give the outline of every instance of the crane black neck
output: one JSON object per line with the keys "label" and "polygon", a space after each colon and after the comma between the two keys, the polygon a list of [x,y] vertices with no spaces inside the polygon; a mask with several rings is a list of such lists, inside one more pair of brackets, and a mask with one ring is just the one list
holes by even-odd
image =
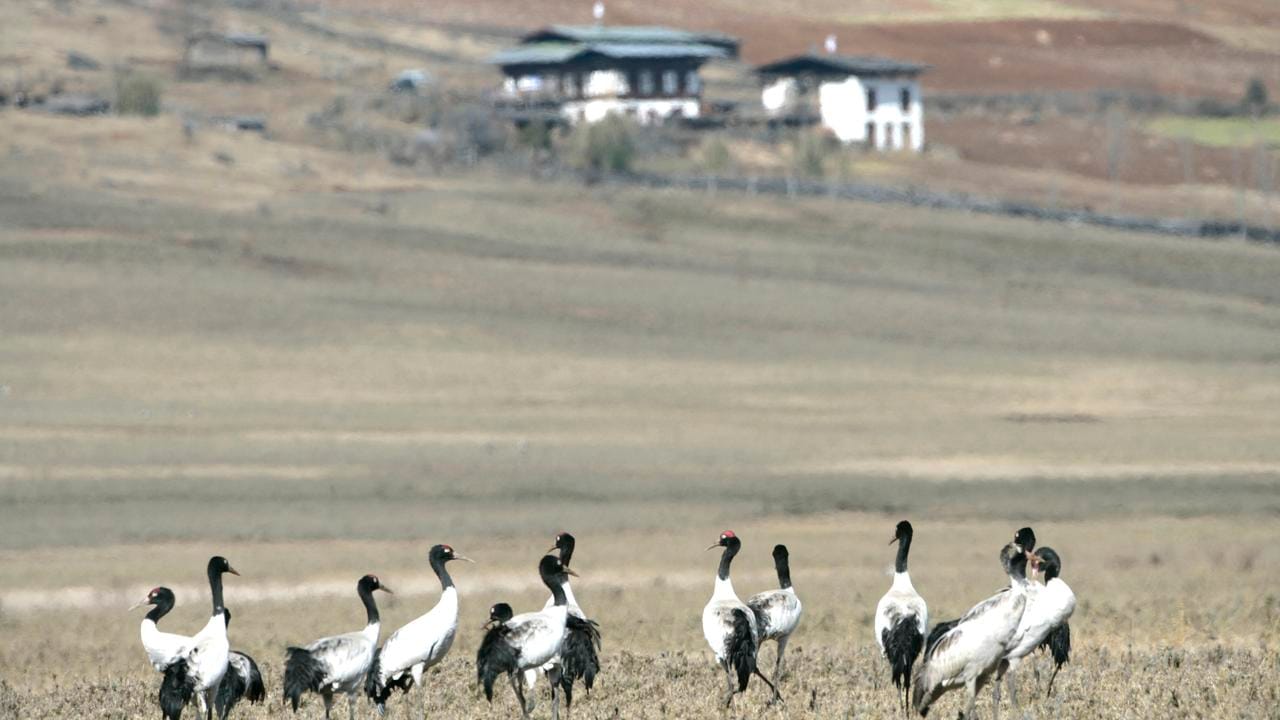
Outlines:
{"label": "crane black neck", "polygon": [[455,586],[446,566],[446,560],[442,557],[433,554],[430,560],[430,565],[441,583],[443,591]]}
{"label": "crane black neck", "polygon": [[546,583],[553,594],[553,601],[555,606],[567,606],[567,596],[564,590],[564,581],[559,578],[552,578]]}
{"label": "crane black neck", "polygon": [[895,573],[906,573],[908,570],[908,557],[913,534],[907,533],[899,539],[897,554],[895,564]]}
{"label": "crane black neck", "polygon": [[363,580],[358,583],[357,592],[366,610],[367,616],[367,625],[372,625],[380,622],[380,618],[375,599],[373,596],[373,587]]}
{"label": "crane black neck", "polygon": [[775,566],[779,582],[780,588],[785,590],[792,587],[789,568],[789,555],[782,553],[775,555]]}
{"label": "crane black neck", "polygon": [[212,615],[217,616],[221,615],[224,609],[222,574],[222,570],[211,561],[207,571],[211,591],[212,603]]}
{"label": "crane black neck", "polygon": [[158,623],[161,618],[171,611],[174,605],[174,596],[164,593],[157,597],[153,607],[146,613],[145,618],[150,620],[154,623]]}
{"label": "crane black neck", "polygon": [[717,577],[721,580],[728,580],[730,575],[730,567],[733,560],[740,550],[741,546],[741,542],[735,537],[731,537],[725,546],[718,569]]}
{"label": "crane black neck", "polygon": [[574,553],[575,547],[575,542],[570,538],[559,547],[559,557],[563,566],[568,567]]}

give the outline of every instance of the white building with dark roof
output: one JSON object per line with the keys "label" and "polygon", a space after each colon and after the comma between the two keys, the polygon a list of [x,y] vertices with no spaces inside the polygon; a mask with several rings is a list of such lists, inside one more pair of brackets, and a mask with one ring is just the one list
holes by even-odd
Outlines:
{"label": "white building with dark roof", "polygon": [[757,72],[763,83],[762,100],[766,113],[776,119],[809,115],[845,143],[863,143],[870,148],[921,151],[925,142],[922,98],[919,77],[928,66],[884,58],[811,53],[783,59],[758,67]]}
{"label": "white building with dark roof", "polygon": [[505,77],[502,92],[504,104],[517,112],[516,121],[552,117],[570,123],[595,122],[611,114],[628,115],[643,123],[661,122],[668,119],[697,117],[701,114],[702,84],[699,70],[708,60],[736,57],[739,43],[736,39],[719,33],[698,33],[660,27],[591,26],[553,26],[526,35],[519,45],[501,51],[490,60],[501,68]]}

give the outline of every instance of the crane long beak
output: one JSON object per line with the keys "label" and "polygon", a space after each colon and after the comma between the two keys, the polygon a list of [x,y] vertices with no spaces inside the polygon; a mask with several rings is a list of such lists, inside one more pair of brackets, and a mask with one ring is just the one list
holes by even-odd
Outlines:
{"label": "crane long beak", "polygon": [[554,545],[552,547],[547,550],[544,554],[549,554],[558,550],[558,546]]}
{"label": "crane long beak", "polygon": [[708,551],[714,550],[720,547],[719,543],[712,545],[705,549]]}
{"label": "crane long beak", "polygon": [[395,594],[393,590],[390,587],[380,583],[379,588],[383,591],[389,594]]}
{"label": "crane long beak", "polygon": [[469,562],[475,564],[477,562],[465,556],[460,555],[455,553],[454,555],[454,559]]}
{"label": "crane long beak", "polygon": [[233,568],[229,566],[228,567],[227,572],[234,575],[239,576],[240,576],[240,573]]}
{"label": "crane long beak", "polygon": [[888,544],[891,545],[897,543],[900,539],[896,536],[890,540]]}
{"label": "crane long beak", "polygon": [[571,576],[576,577],[582,577],[573,570],[565,566],[563,569],[565,573]]}
{"label": "crane long beak", "polygon": [[150,599],[149,597],[145,597],[131,605],[128,609],[130,612],[138,608],[149,604]]}

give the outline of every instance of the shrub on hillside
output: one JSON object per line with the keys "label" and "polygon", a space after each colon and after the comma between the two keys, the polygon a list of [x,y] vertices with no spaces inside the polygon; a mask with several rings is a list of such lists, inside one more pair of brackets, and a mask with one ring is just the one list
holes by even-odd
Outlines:
{"label": "shrub on hillside", "polygon": [[574,132],[573,142],[576,161],[583,167],[593,172],[625,173],[631,171],[636,152],[633,124],[624,117],[611,115],[598,122],[579,126]]}
{"label": "shrub on hillside", "polygon": [[796,136],[793,149],[793,169],[797,175],[810,178],[821,178],[825,176],[826,170],[827,140],[823,134],[816,132],[802,132]]}
{"label": "shrub on hillside", "polygon": [[116,110],[118,114],[127,115],[155,116],[160,112],[162,89],[160,82],[156,78],[134,73],[126,73],[116,76]]}

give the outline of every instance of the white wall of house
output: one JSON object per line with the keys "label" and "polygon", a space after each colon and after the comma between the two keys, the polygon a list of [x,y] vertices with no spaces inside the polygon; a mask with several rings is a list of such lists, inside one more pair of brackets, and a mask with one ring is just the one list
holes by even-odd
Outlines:
{"label": "white wall of house", "polygon": [[[700,116],[701,106],[697,94],[701,89],[701,80],[696,70],[641,70],[636,76],[641,87],[631,89],[628,74],[615,70],[597,70],[582,76],[581,98],[575,85],[578,75],[536,75],[506,76],[502,92],[511,98],[542,92],[554,93],[563,92],[568,96],[560,104],[560,113],[571,124],[582,122],[594,123],[612,114],[629,116],[644,125],[681,117],[691,118]],[[636,97],[632,92],[660,95],[656,97]],[[678,90],[681,96],[671,96]]]}
{"label": "white wall of house", "polygon": [[564,102],[561,110],[562,114],[571,125],[580,122],[595,123],[611,114],[631,116],[640,124],[651,124],[680,117],[692,118],[700,115],[700,105],[697,99],[689,98],[627,98],[604,97]]}
{"label": "white wall of house", "polygon": [[[919,81],[911,78],[862,78],[850,76],[841,79],[822,82],[818,88],[820,121],[843,143],[868,143],[869,124],[874,133],[873,144],[876,149],[921,151],[924,145],[923,105]],[[796,87],[795,78],[781,78],[767,85],[762,92],[762,103],[768,115],[782,114],[795,104]],[[868,92],[875,89],[875,108],[868,107]],[[908,91],[908,101],[904,109],[902,101],[902,90]]]}
{"label": "white wall of house", "polygon": [[795,77],[780,77],[765,86],[762,92],[762,103],[766,112],[770,116],[775,116],[783,114],[793,106],[798,96],[797,83]]}

